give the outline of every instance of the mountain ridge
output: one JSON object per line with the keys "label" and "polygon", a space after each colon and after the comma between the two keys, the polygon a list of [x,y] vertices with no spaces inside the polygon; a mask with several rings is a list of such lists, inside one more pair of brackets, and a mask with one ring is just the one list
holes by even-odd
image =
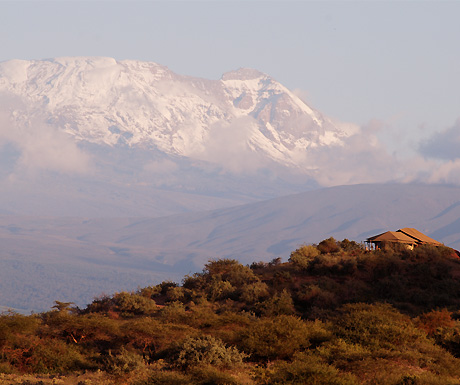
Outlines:
{"label": "mountain ridge", "polygon": [[[240,146],[251,152],[259,153],[271,160],[290,167],[302,168],[298,161],[308,147],[341,145],[344,138],[354,129],[350,126],[340,126],[307,105],[289,90],[270,77],[256,70],[244,68],[226,73],[218,80],[210,80],[179,75],[156,63],[129,60],[117,61],[111,58],[99,57],[63,57],[45,60],[23,61],[9,61],[0,63],[0,91],[21,98],[28,106],[29,119],[41,121],[66,132],[79,141],[86,141],[112,146],[119,144],[154,147],[166,153],[207,160],[211,160],[206,148],[216,145],[215,137],[229,135],[224,131],[235,131],[235,126],[242,127],[238,132],[241,141]],[[10,115],[17,124],[24,124],[25,117],[16,109]]]}
{"label": "mountain ridge", "polygon": [[[455,248],[460,248],[459,209],[460,188],[438,185],[342,185],[356,180],[371,169],[380,181],[390,180],[381,174],[396,176],[399,164],[390,161],[373,136],[355,126],[336,122],[310,107],[280,83],[259,71],[245,68],[225,73],[218,81],[179,75],[156,63],[98,57],[65,57],[38,61],[10,61],[0,63],[0,117],[0,214],[0,235],[3,251],[0,263],[0,304],[26,309],[50,307],[59,292],[79,304],[105,292],[131,290],[152,280],[173,279],[200,270],[209,259],[229,257],[248,263],[258,258],[265,260],[287,256],[302,243],[313,243],[332,236],[360,241],[379,232],[411,226]],[[11,291],[27,280],[31,282],[26,291]],[[320,189],[321,184],[340,186]],[[40,288],[44,279],[51,287]]]}

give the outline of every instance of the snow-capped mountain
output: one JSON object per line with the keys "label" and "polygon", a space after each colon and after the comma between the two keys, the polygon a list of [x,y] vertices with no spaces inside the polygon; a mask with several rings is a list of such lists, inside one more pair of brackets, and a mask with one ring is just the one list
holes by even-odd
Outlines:
{"label": "snow-capped mountain", "polygon": [[324,146],[342,145],[342,140],[354,132],[354,126],[335,123],[310,107],[285,87],[267,75],[252,69],[241,69],[224,74],[220,80],[209,80],[179,75],[156,63],[125,60],[121,61],[102,57],[63,57],[54,59],[29,61],[13,60],[0,63],[0,93],[21,101],[9,105],[7,112],[15,125],[29,125],[36,122],[43,122],[69,134],[77,140],[110,146],[127,145],[131,147],[154,148],[166,154],[183,156],[212,162],[216,152],[227,151],[230,158],[242,149],[285,166],[304,169],[310,166],[303,161],[308,149]]}
{"label": "snow-capped mountain", "polygon": [[267,75],[252,69],[241,69],[224,74],[220,80],[209,80],[179,75],[158,64],[136,61],[119,61],[109,58],[78,57],[28,61],[13,60],[0,63],[0,236],[3,250],[0,261],[0,304],[27,309],[44,309],[50,306],[50,299],[72,300],[81,303],[100,293],[127,289],[165,279],[179,280],[182,274],[198,271],[208,258],[234,257],[248,263],[257,258],[285,257],[302,242],[316,242],[329,236],[359,239],[388,229],[414,227],[451,246],[460,247],[458,187],[413,185],[378,185],[346,186],[308,191],[323,186],[402,179],[399,166],[379,144],[372,126],[365,128],[336,122],[310,107],[285,87]]}

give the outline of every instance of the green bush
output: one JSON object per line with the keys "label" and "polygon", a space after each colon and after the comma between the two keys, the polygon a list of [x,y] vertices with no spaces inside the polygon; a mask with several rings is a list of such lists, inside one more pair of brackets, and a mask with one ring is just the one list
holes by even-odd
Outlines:
{"label": "green bush", "polygon": [[259,305],[259,309],[261,314],[266,317],[282,315],[290,315],[295,313],[294,304],[291,295],[287,290],[283,290],[281,293],[277,293],[263,302]]}
{"label": "green bush", "polygon": [[292,263],[296,266],[302,269],[306,270],[309,266],[313,259],[321,254],[318,248],[312,245],[304,245],[299,248],[291,253],[289,260]]}
{"label": "green bush", "polygon": [[292,316],[282,315],[277,317],[263,318],[251,323],[247,328],[240,333],[238,345],[242,350],[251,355],[253,359],[258,360],[289,359],[297,352],[308,348],[311,344],[311,337],[318,334],[318,330],[322,324],[313,322],[303,321],[299,318]]}
{"label": "green bush", "polygon": [[346,370],[350,368],[350,363],[355,362],[361,362],[367,358],[372,357],[371,351],[367,348],[358,344],[348,343],[342,339],[338,338],[330,341],[317,349],[318,354],[328,362],[333,364],[338,368]]}
{"label": "green bush", "polygon": [[213,302],[218,300],[222,300],[230,297],[235,293],[236,289],[230,282],[226,280],[222,280],[221,276],[211,276],[209,284],[207,288],[208,290],[208,299]]}
{"label": "green bush", "polygon": [[323,254],[316,257],[311,261],[310,266],[310,270],[312,274],[319,275],[353,275],[357,271],[357,267],[358,263],[355,256],[345,256],[338,254],[330,255],[332,254]]}
{"label": "green bush", "polygon": [[195,274],[184,279],[183,287],[190,292],[190,298],[197,298],[202,296],[213,302],[222,301],[229,299],[246,303],[250,305],[268,296],[268,289],[265,283],[262,282],[249,267],[244,266],[237,261],[232,259],[219,259],[208,262],[205,266],[202,273]]}
{"label": "green bush", "polygon": [[116,311],[121,313],[125,316],[140,315],[147,315],[152,314],[157,311],[157,307],[155,301],[142,295],[133,293],[124,292],[120,292],[113,296],[113,302],[114,302]]}
{"label": "green bush", "polygon": [[309,354],[301,353],[296,355],[295,359],[291,362],[281,361],[277,362],[272,369],[268,371],[268,375],[256,377],[259,383],[270,385],[298,384],[309,385],[354,385],[360,382],[351,374],[341,372],[334,367],[324,362],[319,357]]}
{"label": "green bush", "polygon": [[269,295],[268,287],[266,283],[258,281],[251,283],[242,285],[240,289],[237,292],[237,299],[246,303],[247,304],[253,304],[263,299],[268,297]]}
{"label": "green bush", "polygon": [[[343,306],[335,319],[334,328],[337,335],[344,340],[347,344],[356,345],[371,352],[372,358],[387,359],[392,366],[398,366],[402,361],[407,366],[418,368],[435,373],[456,376],[460,376],[460,367],[457,360],[444,350],[435,344],[433,340],[428,338],[425,332],[418,329],[409,317],[400,313],[390,305],[384,304],[355,304]],[[389,369],[375,368],[370,370],[381,372]]]}
{"label": "green bush", "polygon": [[122,347],[118,353],[119,354],[113,354],[110,350],[108,355],[103,359],[104,365],[104,370],[112,374],[119,375],[125,374],[144,366],[145,364],[143,359],[138,353],[129,351]]}
{"label": "green bush", "polygon": [[230,374],[224,372],[213,366],[209,365],[195,367],[190,370],[190,374],[194,381],[198,385],[239,385],[238,381],[233,378]]}
{"label": "green bush", "polygon": [[0,348],[8,339],[8,338],[18,333],[30,335],[34,334],[37,331],[41,324],[41,320],[37,315],[27,316],[23,315],[12,312],[0,315]]}
{"label": "green bush", "polygon": [[162,289],[161,285],[157,285],[155,286],[148,286],[144,288],[141,288],[138,293],[139,294],[147,298],[154,299],[155,297],[160,295],[162,291]]}
{"label": "green bush", "polygon": [[172,322],[176,322],[180,323],[186,319],[186,312],[185,307],[181,302],[177,301],[169,303],[162,310],[161,308],[160,314],[161,318],[165,321]]}
{"label": "green bush", "polygon": [[183,302],[186,298],[188,293],[186,289],[182,287],[172,287],[168,289],[166,293],[166,297],[168,301],[179,301]]}
{"label": "green bush", "polygon": [[169,372],[157,371],[147,379],[149,380],[142,380],[134,383],[133,385],[195,385],[196,383],[192,380],[191,376],[178,372]]}
{"label": "green bush", "polygon": [[177,366],[183,369],[199,365],[211,365],[229,367],[241,364],[246,355],[239,352],[237,348],[233,347],[227,347],[221,340],[208,335],[209,336],[197,337],[188,337],[179,345],[175,348],[169,358],[169,362],[174,366]]}
{"label": "green bush", "polygon": [[273,277],[271,281],[272,285],[271,286],[278,289],[281,288],[285,288],[291,284],[293,283],[293,277],[292,277],[290,272],[289,271],[277,270],[273,275]]}
{"label": "green bush", "polygon": [[339,311],[335,321],[337,334],[347,342],[360,344],[372,350],[384,349],[395,350],[399,350],[402,346],[407,347],[412,347],[418,343],[422,343],[427,341],[426,334],[417,329],[409,317],[402,314],[388,304],[349,304],[343,306]]}
{"label": "green bush", "polygon": [[345,239],[338,243],[341,249],[346,252],[349,252],[354,255],[364,251],[365,250],[363,245],[354,241],[351,241],[347,239]]}
{"label": "green bush", "polygon": [[[338,298],[334,292],[333,288],[323,288],[316,284],[311,284],[303,288],[297,293],[297,297],[304,305],[308,305],[309,307],[326,308],[335,308],[338,303]],[[322,282],[317,282],[320,284]]]}

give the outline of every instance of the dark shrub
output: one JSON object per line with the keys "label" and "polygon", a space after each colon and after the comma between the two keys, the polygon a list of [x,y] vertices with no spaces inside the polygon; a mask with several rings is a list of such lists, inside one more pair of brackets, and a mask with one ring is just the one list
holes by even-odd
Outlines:
{"label": "dark shrub", "polygon": [[335,253],[340,251],[340,247],[338,242],[332,237],[329,238],[324,240],[319,243],[317,247],[321,254],[330,254]]}

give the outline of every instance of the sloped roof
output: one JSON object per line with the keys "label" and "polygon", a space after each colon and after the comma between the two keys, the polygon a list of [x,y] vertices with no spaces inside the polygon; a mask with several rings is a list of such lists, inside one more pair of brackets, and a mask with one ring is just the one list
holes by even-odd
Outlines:
{"label": "sloped roof", "polygon": [[387,231],[387,232],[371,237],[366,240],[369,242],[394,242],[412,244],[416,243],[416,240],[401,232],[399,232]]}
{"label": "sloped roof", "polygon": [[420,242],[420,243],[424,243],[436,245],[440,245],[443,244],[427,236],[414,228],[404,228],[397,231],[401,233],[402,233]]}

